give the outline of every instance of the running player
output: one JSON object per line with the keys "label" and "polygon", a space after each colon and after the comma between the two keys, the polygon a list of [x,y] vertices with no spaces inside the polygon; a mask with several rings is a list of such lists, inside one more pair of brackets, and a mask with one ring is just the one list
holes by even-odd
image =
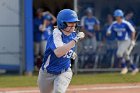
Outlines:
{"label": "running player", "polygon": [[64,9],[59,12],[57,16],[57,29],[56,27],[53,31],[53,33],[48,40],[48,42],[45,53],[42,66],[39,73],[38,80],[38,85],[41,93],[65,93],[68,86],[71,80],[72,76],[72,72],[70,67],[71,65],[70,59],[73,57],[75,45],[78,41],[80,39],[84,38],[84,34],[83,32],[79,32],[77,33],[74,31],[77,25],[78,20],[79,22],[77,15],[75,11],[68,9]]}
{"label": "running player", "polygon": [[130,46],[131,45],[135,45],[135,30],[133,26],[127,21],[123,19],[124,15],[123,11],[119,9],[117,9],[116,11],[115,9],[114,16],[116,20],[116,21],[112,23],[107,32],[108,35],[112,33],[115,33],[116,37],[116,38],[118,41],[118,45],[117,56],[121,62],[122,66],[121,64],[122,67],[121,74],[126,74],[128,72],[128,68],[127,67],[126,62],[129,62],[131,64],[132,72],[133,75],[137,73],[139,71],[135,64],[134,64],[132,60],[129,56],[128,54],[127,56],[127,51]]}

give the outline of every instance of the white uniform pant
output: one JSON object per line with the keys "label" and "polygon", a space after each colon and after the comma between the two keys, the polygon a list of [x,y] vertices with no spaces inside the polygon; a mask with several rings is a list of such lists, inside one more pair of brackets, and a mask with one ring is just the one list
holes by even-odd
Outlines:
{"label": "white uniform pant", "polygon": [[93,38],[86,38],[84,42],[84,46],[89,46],[87,47],[91,46],[92,48],[91,52],[94,51],[96,51],[97,47],[97,42],[96,37],[91,37]]}
{"label": "white uniform pant", "polygon": [[131,40],[126,40],[122,41],[118,41],[118,45],[117,56],[120,57],[126,57],[127,59],[126,55],[127,57],[126,53],[131,43]]}
{"label": "white uniform pant", "polygon": [[40,68],[38,79],[38,84],[40,91],[40,93],[65,93],[68,86],[72,78],[72,71],[70,67],[67,71],[58,75],[50,74],[46,72],[48,71],[44,70],[44,71],[41,69]]}
{"label": "white uniform pant", "polygon": [[40,54],[38,53],[41,53],[41,55],[45,55],[44,54],[46,48],[47,42],[47,40],[44,40],[40,42],[34,42],[34,51],[36,56]]}

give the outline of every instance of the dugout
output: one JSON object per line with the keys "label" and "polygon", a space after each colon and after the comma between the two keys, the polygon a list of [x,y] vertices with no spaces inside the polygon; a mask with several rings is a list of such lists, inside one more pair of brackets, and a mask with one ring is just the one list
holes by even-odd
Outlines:
{"label": "dugout", "polygon": [[56,16],[57,16],[57,13],[61,10],[65,8],[75,9],[74,8],[74,0],[33,0],[33,11],[37,10],[39,8],[43,8],[45,12],[46,11],[49,11]]}
{"label": "dugout", "polygon": [[101,22],[102,25],[105,21],[105,17],[106,19],[107,14],[113,14],[114,10],[119,8],[123,10],[125,14],[130,11],[134,12],[134,21],[136,24],[136,26],[139,26],[140,25],[139,21],[140,23],[140,16],[139,18],[140,12],[139,13],[140,9],[140,0],[78,0],[78,9],[79,17],[83,16],[84,12],[84,10],[88,7],[92,7],[95,14],[95,16],[97,16]]}
{"label": "dugout", "polygon": [[[84,15],[85,11],[86,8],[88,7],[92,7],[95,15],[100,21],[101,23],[101,27],[103,26],[106,20],[105,17],[106,19],[107,14],[113,14],[114,10],[119,8],[123,10],[126,13],[130,11],[133,11],[134,13],[134,20],[136,24],[136,26],[139,26],[140,25],[139,21],[140,21],[139,15],[140,15],[139,11],[140,9],[139,4],[140,6],[140,1],[138,0],[132,0],[134,1],[130,0],[51,0],[53,1],[47,0],[34,0],[33,3],[33,11],[34,11],[38,8],[44,8],[45,11],[49,11],[53,13],[56,16],[58,12],[62,9],[67,8],[73,9],[77,11],[79,18],[80,18]],[[75,72],[78,72],[78,66],[77,61],[76,59],[75,66]],[[100,68],[96,69],[95,67],[94,71],[101,71],[104,69]],[[113,69],[110,69],[110,71],[115,71],[114,67]],[[83,68],[81,71],[85,71]],[[93,69],[89,69],[92,71],[93,71]]]}

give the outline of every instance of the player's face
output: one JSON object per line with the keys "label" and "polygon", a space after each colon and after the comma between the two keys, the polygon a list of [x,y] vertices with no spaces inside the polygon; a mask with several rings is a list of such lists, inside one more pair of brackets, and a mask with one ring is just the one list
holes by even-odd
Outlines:
{"label": "player's face", "polygon": [[65,31],[70,32],[70,33],[74,31],[76,26],[76,22],[69,22],[71,23],[67,23],[67,29],[66,27]]}
{"label": "player's face", "polygon": [[39,17],[43,16],[42,15],[42,12],[38,12],[37,15]]}
{"label": "player's face", "polygon": [[115,17],[115,18],[117,22],[121,22],[122,21],[122,17],[118,16],[119,17]]}
{"label": "player's face", "polygon": [[45,24],[48,25],[51,23],[49,20],[44,20]]}

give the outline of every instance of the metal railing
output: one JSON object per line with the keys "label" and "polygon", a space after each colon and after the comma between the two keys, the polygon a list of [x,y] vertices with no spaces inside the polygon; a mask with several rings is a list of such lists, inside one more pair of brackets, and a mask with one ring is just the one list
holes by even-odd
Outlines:
{"label": "metal railing", "polygon": [[[75,67],[74,70],[75,73],[82,72],[103,72],[110,71],[108,72],[116,71],[120,71],[121,65],[121,63],[119,63],[117,58],[116,56],[117,46],[117,42],[115,41],[109,41],[111,42],[107,42],[103,44],[100,42],[98,42],[97,46],[96,51],[93,51],[93,47],[91,46],[85,46],[81,44],[80,43],[77,49],[78,57],[75,62],[74,67]],[[138,41],[131,54],[131,58],[132,57],[135,64],[139,67],[140,67],[140,41]]]}

